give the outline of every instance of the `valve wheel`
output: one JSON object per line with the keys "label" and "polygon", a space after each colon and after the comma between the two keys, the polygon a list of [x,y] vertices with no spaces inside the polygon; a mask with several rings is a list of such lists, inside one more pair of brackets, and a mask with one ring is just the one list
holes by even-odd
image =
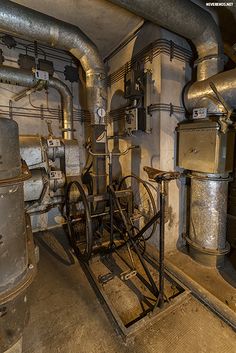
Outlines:
{"label": "valve wheel", "polygon": [[[157,209],[154,198],[147,183],[136,175],[128,175],[123,178],[120,182],[118,189],[121,190],[132,190],[132,201],[133,205],[132,224],[134,224],[136,228],[140,229],[147,224],[150,219],[157,213]],[[143,235],[144,240],[149,240],[155,232],[158,223],[154,223]],[[126,198],[121,198],[120,201],[122,208],[128,207],[128,202]]]}

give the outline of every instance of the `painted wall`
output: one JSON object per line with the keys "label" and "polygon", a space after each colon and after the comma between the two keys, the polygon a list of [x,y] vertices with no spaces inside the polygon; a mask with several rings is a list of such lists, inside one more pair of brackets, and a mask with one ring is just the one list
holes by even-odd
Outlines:
{"label": "painted wall", "polygon": [[[159,111],[152,112],[151,124],[153,129],[150,135],[143,132],[136,132],[133,136],[123,138],[113,144],[111,143],[110,148],[121,151],[130,145],[140,145],[140,150],[134,150],[127,155],[119,158],[114,158],[114,172],[113,177],[118,179],[120,171],[123,176],[131,173],[136,174],[147,181],[147,176],[143,169],[144,166],[151,166],[158,169],[165,170],[174,170],[176,167],[176,135],[175,130],[177,123],[184,119],[184,115],[174,113],[171,117],[169,112]],[[169,56],[165,54],[161,54],[145,64],[145,68],[152,71],[153,87],[152,86],[151,104],[162,103],[171,103],[178,106],[182,106],[182,91],[184,86],[191,79],[191,71],[189,65],[175,59],[171,61]],[[109,74],[115,71],[127,62],[138,52],[150,43],[160,38],[171,40],[185,48],[190,49],[188,43],[182,38],[156,26],[147,22],[137,36],[108,61],[107,65]],[[182,233],[184,224],[184,183],[180,181],[172,181],[169,185],[169,200],[168,204],[169,212],[169,219],[166,225],[166,248],[170,251],[176,247]],[[122,79],[112,84],[108,91],[109,100],[109,108],[112,110],[125,106],[126,102],[123,97],[124,83]],[[123,124],[121,119],[110,124],[110,134],[117,134],[122,132]],[[152,242],[158,244],[158,229],[156,234],[152,237]],[[158,203],[158,193],[153,192],[154,196]]]}

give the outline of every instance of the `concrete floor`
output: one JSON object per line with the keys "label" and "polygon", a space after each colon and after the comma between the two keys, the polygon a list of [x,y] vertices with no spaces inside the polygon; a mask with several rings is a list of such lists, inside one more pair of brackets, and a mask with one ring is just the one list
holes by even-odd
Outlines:
{"label": "concrete floor", "polygon": [[209,268],[201,265],[193,260],[184,252],[177,251],[172,253],[167,254],[167,259],[179,269],[201,286],[216,297],[223,303],[227,305],[232,311],[236,313],[236,270],[235,265],[230,257],[234,256],[234,260],[236,256],[236,251],[232,252],[231,256],[225,258],[225,264],[224,268],[220,269]]}
{"label": "concrete floor", "polygon": [[47,232],[40,235],[40,259],[38,275],[29,292],[31,307],[31,317],[23,338],[23,353],[132,353],[136,352],[155,353],[199,353],[236,352],[236,337],[235,332],[195,299],[191,297],[173,312],[144,331],[140,332],[126,343],[116,334],[78,263],[74,263],[70,255],[65,253],[65,247],[62,243],[63,233],[58,232]]}

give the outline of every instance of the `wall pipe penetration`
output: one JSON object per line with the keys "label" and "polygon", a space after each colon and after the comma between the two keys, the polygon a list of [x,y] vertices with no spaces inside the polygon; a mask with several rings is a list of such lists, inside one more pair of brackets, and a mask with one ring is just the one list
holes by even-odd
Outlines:
{"label": "wall pipe penetration", "polygon": [[223,47],[220,30],[210,13],[189,0],[180,0],[177,7],[175,0],[138,0],[134,1],[130,0],[108,0],[144,18],[184,37],[191,40],[195,46],[198,54],[197,65],[197,81],[188,85],[184,93],[184,105],[190,114],[194,108],[203,107],[207,107],[210,113],[216,113],[222,112],[223,108],[217,99],[210,86],[211,81],[215,84],[217,90],[231,108],[236,108],[236,101],[234,93],[236,86],[236,69],[224,72],[222,72],[224,67],[223,56]]}
{"label": "wall pipe penetration", "polygon": [[[91,115],[92,135],[92,148],[94,153],[105,153],[105,143],[97,143],[97,138],[105,133],[105,120],[100,117],[98,112],[107,111],[107,97],[105,67],[102,59],[95,44],[77,27],[39,12],[7,0],[1,0],[0,5],[0,31],[4,32],[50,45],[68,51],[79,60],[86,74],[87,101],[88,109]],[[93,174],[95,178],[94,188],[96,193],[101,193],[106,191],[106,171],[105,157],[94,157],[93,170]]]}
{"label": "wall pipe penetration", "polygon": [[[61,97],[62,104],[63,118],[63,139],[69,139],[73,138],[73,98],[71,93],[68,87],[63,82],[56,78],[51,77],[45,85],[52,88],[56,89],[59,93]],[[35,77],[31,71],[21,70],[17,68],[12,67],[0,66],[0,82],[2,83],[16,85],[24,87],[28,87],[31,88],[36,86],[39,81]]]}

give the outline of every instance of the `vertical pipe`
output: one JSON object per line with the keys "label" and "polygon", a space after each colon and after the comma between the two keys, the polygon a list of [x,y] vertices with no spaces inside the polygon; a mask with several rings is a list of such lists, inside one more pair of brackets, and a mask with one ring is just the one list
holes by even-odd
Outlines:
{"label": "vertical pipe", "polygon": [[229,178],[226,176],[215,175],[211,174],[207,175],[203,173],[192,173],[191,182],[190,207],[190,223],[189,238],[187,239],[190,249],[190,253],[194,259],[203,264],[211,267],[223,265],[223,256],[229,249],[226,240],[227,203],[228,187]]}

